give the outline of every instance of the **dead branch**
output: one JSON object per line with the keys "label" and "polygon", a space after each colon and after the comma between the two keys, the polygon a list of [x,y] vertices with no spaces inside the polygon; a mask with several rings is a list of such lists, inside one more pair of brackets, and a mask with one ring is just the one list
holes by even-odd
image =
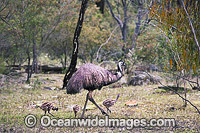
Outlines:
{"label": "dead branch", "polygon": [[[174,92],[176,94],[181,98],[183,98],[181,99],[187,102],[196,109],[199,114],[200,114],[200,112],[198,108],[191,102],[185,98],[180,95],[179,93],[168,86],[166,86],[163,84],[158,80],[158,81],[162,86],[167,88]],[[152,79],[152,77],[148,72],[144,72],[147,73]]]}

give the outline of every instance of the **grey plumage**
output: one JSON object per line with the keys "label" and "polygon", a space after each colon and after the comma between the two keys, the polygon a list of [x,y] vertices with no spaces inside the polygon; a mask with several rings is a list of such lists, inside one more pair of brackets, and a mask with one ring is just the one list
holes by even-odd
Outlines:
{"label": "grey plumage", "polygon": [[70,79],[66,88],[67,88],[67,93],[70,94],[79,93],[82,88],[83,90],[83,88],[89,91],[91,90],[100,89],[104,86],[108,85],[117,81],[121,78],[122,75],[115,73],[117,74],[113,74],[107,70],[99,66],[89,63],[87,63],[79,68],[73,75]]}
{"label": "grey plumage", "polygon": [[82,90],[80,89],[85,89],[89,91],[87,95],[85,105],[83,111],[82,118],[84,115],[84,114],[88,98],[92,103],[93,103],[100,109],[102,113],[108,115],[102,108],[98,106],[92,97],[92,91],[96,89],[100,89],[99,90],[104,86],[111,84],[118,81],[123,75],[121,66],[125,66],[125,63],[121,61],[118,64],[118,72],[114,74],[113,74],[107,70],[97,65],[96,65],[89,63],[86,64],[80,67],[72,76],[68,82],[67,87],[66,85],[67,93],[68,94],[73,94],[78,93]]}

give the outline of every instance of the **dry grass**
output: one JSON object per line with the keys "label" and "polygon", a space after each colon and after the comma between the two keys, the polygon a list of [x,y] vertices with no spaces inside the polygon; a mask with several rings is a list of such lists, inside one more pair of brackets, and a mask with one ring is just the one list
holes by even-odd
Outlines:
{"label": "dry grass", "polygon": [[[7,132],[11,131],[28,132],[73,132],[120,132],[120,131],[127,132],[172,132],[200,132],[200,116],[197,112],[192,106],[188,105],[185,109],[181,108],[183,104],[183,101],[177,95],[170,92],[162,93],[158,93],[155,89],[159,85],[153,85],[133,87],[133,86],[117,88],[104,87],[101,91],[96,90],[94,93],[94,98],[97,103],[101,103],[106,99],[110,98],[115,99],[118,93],[121,96],[116,104],[110,108],[113,112],[110,115],[111,118],[144,118],[148,119],[155,118],[175,118],[177,124],[177,128],[134,128],[131,130],[127,130],[124,128],[112,128],[114,127],[106,128],[82,128],[80,127],[76,128],[62,127],[64,128],[56,127],[49,127],[47,128],[41,127],[39,123],[33,128],[27,128],[24,123],[24,119],[27,114],[34,114],[39,119],[44,113],[42,110],[34,108],[34,104],[47,101],[52,102],[59,108],[58,112],[52,111],[56,118],[74,118],[74,114],[71,108],[68,108],[69,105],[77,104],[83,107],[85,100],[87,91],[84,91],[78,94],[74,95],[68,95],[65,90],[46,90],[42,87],[47,86],[61,88],[62,84],[62,79],[64,75],[55,75],[36,75],[32,80],[31,86],[34,86],[34,88],[30,89],[23,87],[25,84],[7,83],[1,88],[0,95],[0,132]],[[188,91],[188,99],[192,102],[200,109],[200,91]],[[97,108],[93,110],[88,110],[85,115],[95,116],[97,115],[103,118],[103,116]],[[125,106],[125,102],[130,100],[135,100],[138,102],[138,106],[134,107],[129,107]],[[174,107],[176,109],[174,111],[170,111],[170,107]],[[78,116],[80,116],[82,112],[78,112]],[[107,110],[101,104],[100,106]],[[92,105],[90,101],[88,104]]]}

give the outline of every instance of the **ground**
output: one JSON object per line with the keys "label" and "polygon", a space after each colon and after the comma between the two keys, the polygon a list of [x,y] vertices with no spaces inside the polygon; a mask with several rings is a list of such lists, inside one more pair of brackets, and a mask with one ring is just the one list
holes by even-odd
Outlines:
{"label": "ground", "polygon": [[[138,119],[144,118],[148,120],[155,118],[174,118],[176,121],[176,127],[153,127],[139,128],[139,127],[129,130],[124,127],[94,127],[96,128],[88,127],[41,127],[39,120],[34,128],[30,128],[26,127],[24,121],[25,117],[29,114],[34,114],[37,118],[41,118],[45,113],[40,109],[35,107],[35,106],[47,101],[52,103],[60,109],[57,112],[52,110],[52,114],[56,117],[50,117],[58,119],[59,118],[67,119],[65,118],[74,118],[74,114],[71,107],[76,104],[78,104],[83,108],[87,91],[83,91],[79,94],[73,95],[66,94],[66,90],[59,90],[62,86],[62,80],[65,75],[59,74],[38,74],[33,76],[30,85],[24,84],[25,77],[21,76],[3,77],[1,75],[0,100],[0,132],[74,132],[122,132],[120,131],[127,132],[200,132],[200,115],[195,108],[188,104],[186,108],[182,107],[184,103],[182,99],[172,92],[158,91],[156,88],[161,85],[130,86],[123,86],[116,88],[110,86],[102,88],[102,90],[96,90],[94,93],[94,100],[106,111],[105,107],[102,106],[102,102],[107,98],[115,99],[118,93],[120,95],[119,99],[115,105],[110,108],[112,112],[109,117],[112,118],[140,118]],[[189,90],[187,96],[190,101],[200,108],[200,91],[194,90]],[[96,107],[94,109],[86,111],[85,116],[89,116],[93,117],[98,116],[103,119],[104,117]],[[126,106],[125,103],[131,100],[137,101],[138,105],[133,107]],[[77,114],[80,118],[82,110]],[[89,106],[93,104],[88,101]]]}

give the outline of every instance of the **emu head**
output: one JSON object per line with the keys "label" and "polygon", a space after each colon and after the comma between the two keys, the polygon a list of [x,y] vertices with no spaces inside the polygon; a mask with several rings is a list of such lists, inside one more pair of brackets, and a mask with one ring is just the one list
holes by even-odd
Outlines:
{"label": "emu head", "polygon": [[54,110],[58,111],[58,107],[53,107],[52,110]]}
{"label": "emu head", "polygon": [[123,61],[119,61],[118,66],[118,71],[122,73],[124,70],[125,68],[126,70],[126,66],[124,62]]}

